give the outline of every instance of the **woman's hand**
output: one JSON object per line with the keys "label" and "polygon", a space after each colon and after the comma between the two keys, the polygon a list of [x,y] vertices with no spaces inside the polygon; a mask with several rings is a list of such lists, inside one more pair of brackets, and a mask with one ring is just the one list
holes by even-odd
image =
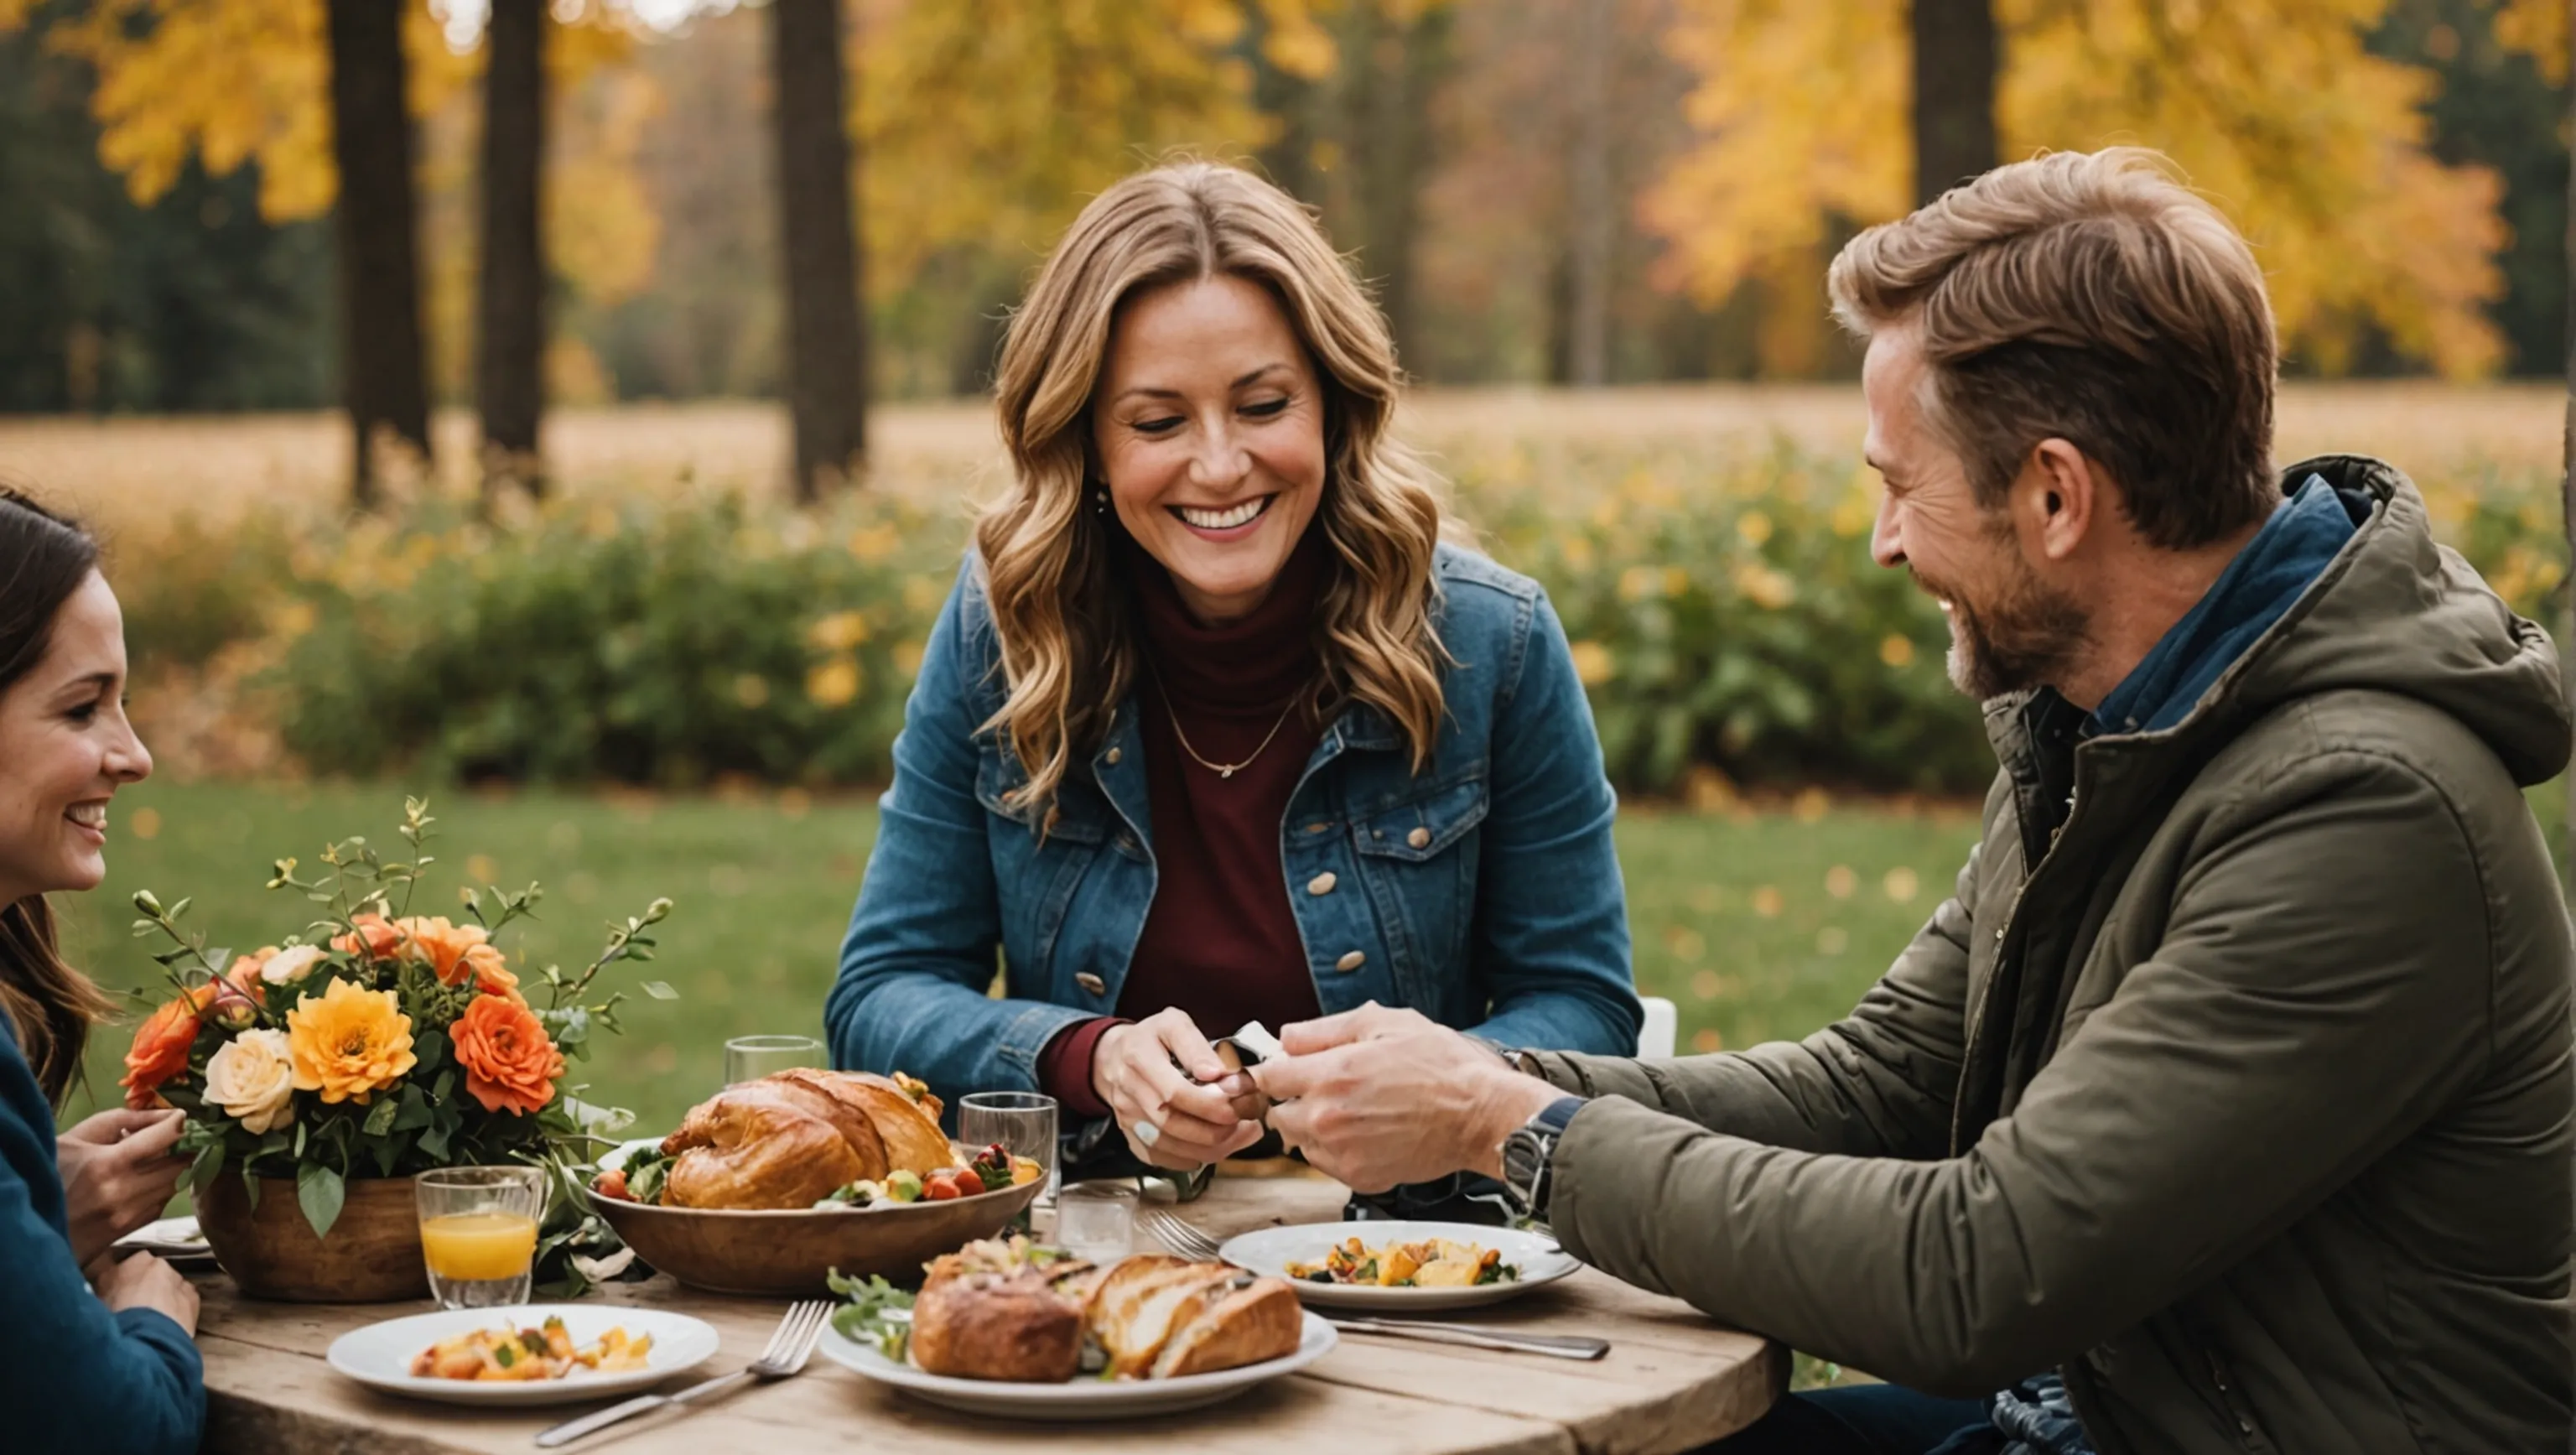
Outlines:
{"label": "woman's hand", "polygon": [[69,1240],[77,1259],[85,1266],[107,1251],[114,1241],[156,1219],[170,1201],[188,1164],[171,1153],[184,1127],[184,1114],[176,1110],[142,1111],[121,1109],[99,1112],[59,1134],[56,1157],[65,1192]]}
{"label": "woman's hand", "polygon": [[164,1260],[149,1254],[135,1254],[120,1260],[111,1254],[100,1257],[84,1269],[98,1295],[111,1311],[145,1307],[165,1314],[194,1338],[201,1304],[197,1290]]}
{"label": "woman's hand", "polygon": [[1095,1093],[1111,1107],[1134,1155],[1152,1165],[1184,1171],[1216,1161],[1256,1142],[1264,1133],[1259,1118],[1267,1104],[1245,1075],[1227,1073],[1215,1050],[1186,1013],[1173,1007],[1136,1023],[1114,1026],[1095,1042],[1091,1074]]}

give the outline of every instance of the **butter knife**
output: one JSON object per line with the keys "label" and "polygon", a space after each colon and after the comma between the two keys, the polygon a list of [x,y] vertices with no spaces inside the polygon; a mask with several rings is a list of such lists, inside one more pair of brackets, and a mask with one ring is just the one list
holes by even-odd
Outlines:
{"label": "butter knife", "polygon": [[1420,1341],[1589,1361],[1604,1358],[1612,1348],[1608,1341],[1596,1337],[1531,1334],[1449,1323],[1330,1315],[1327,1319],[1337,1330],[1415,1339]]}

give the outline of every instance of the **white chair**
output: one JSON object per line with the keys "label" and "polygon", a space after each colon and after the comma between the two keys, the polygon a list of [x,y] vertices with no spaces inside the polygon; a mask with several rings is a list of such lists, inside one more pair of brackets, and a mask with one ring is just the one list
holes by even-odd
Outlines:
{"label": "white chair", "polygon": [[1636,1055],[1640,1058],[1665,1058],[1675,1055],[1678,1021],[1678,1007],[1670,998],[1642,997],[1644,1019],[1639,1035]]}

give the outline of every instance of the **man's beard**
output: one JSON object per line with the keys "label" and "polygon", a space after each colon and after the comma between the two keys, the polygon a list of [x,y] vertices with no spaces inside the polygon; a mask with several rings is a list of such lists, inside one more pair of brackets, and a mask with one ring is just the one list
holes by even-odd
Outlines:
{"label": "man's beard", "polygon": [[1918,585],[1949,605],[1953,642],[1946,661],[1951,681],[1964,694],[1980,701],[2062,680],[2088,644],[2091,616],[2074,597],[2043,582],[2011,548],[2007,536],[1995,556],[2007,578],[1993,600],[1980,600],[1916,573]]}

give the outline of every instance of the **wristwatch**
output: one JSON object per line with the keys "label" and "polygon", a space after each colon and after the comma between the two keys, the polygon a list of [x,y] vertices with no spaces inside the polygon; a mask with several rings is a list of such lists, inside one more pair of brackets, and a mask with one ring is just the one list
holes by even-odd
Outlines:
{"label": "wristwatch", "polygon": [[1586,1104],[1585,1098],[1570,1095],[1558,1098],[1505,1138],[1501,1146],[1504,1197],[1516,1216],[1546,1223],[1552,1184],[1552,1163],[1555,1146],[1574,1117]]}

